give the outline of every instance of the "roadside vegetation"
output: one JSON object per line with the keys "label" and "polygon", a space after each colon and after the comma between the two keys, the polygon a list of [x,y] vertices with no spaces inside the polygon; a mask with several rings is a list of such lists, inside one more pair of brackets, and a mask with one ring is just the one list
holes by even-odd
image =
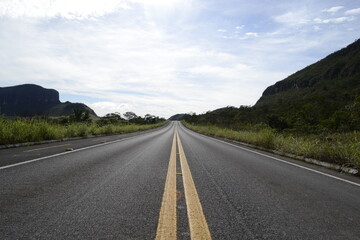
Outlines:
{"label": "roadside vegetation", "polygon": [[81,110],[74,110],[74,112],[71,116],[67,116],[55,118],[44,117],[44,116],[39,117],[25,118],[7,119],[3,117],[0,117],[0,145],[12,144],[30,142],[37,142],[47,140],[66,139],[76,137],[85,137],[97,135],[112,134],[120,134],[146,130],[162,126],[168,122],[164,119],[148,114],[143,117],[138,116],[132,112],[125,113],[123,118],[120,113],[111,113],[101,118],[96,118]]}
{"label": "roadside vegetation", "polygon": [[[331,124],[329,128],[317,126],[313,128],[308,125],[301,126],[297,124],[296,128],[291,128],[279,119],[275,119],[271,116],[261,119],[260,115],[253,114],[249,111],[255,111],[250,108],[245,108],[241,109],[231,107],[199,115],[193,114],[185,115],[184,125],[189,128],[195,131],[206,135],[238,141],[254,145],[263,148],[291,154],[337,164],[344,166],[360,169],[360,133],[357,125],[345,124],[341,126],[342,131],[337,128],[333,128]],[[358,121],[358,118],[348,118],[347,121]],[[248,114],[238,114],[245,110]],[[254,118],[259,118],[256,122]],[[251,116],[255,117],[250,120]],[[329,121],[334,121],[330,118]]]}

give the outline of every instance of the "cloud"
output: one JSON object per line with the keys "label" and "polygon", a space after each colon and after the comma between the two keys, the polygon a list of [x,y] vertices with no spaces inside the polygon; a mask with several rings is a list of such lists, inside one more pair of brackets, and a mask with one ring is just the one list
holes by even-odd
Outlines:
{"label": "cloud", "polygon": [[100,102],[90,103],[87,105],[90,107],[100,116],[102,116],[108,113],[112,113],[121,111],[121,113],[127,112],[128,111],[132,111],[132,109],[133,107],[126,103],[117,103],[105,101],[104,102]]}
{"label": "cloud", "polygon": [[277,22],[291,26],[299,25],[303,25],[309,23],[309,20],[307,16],[308,15],[306,11],[302,10],[298,10],[300,11],[290,12],[288,12],[284,14],[280,15],[274,17],[274,20]]}
{"label": "cloud", "polygon": [[314,26],[313,30],[314,29],[316,31],[320,31],[322,29],[318,26]]}
{"label": "cloud", "polygon": [[245,36],[239,36],[238,39],[243,40],[249,39],[251,38],[255,38],[259,36],[259,34],[255,32],[247,32],[243,35]]}
{"label": "cloud", "polygon": [[[182,39],[172,38],[159,28],[152,26],[135,27],[131,24],[119,24],[118,16],[111,21],[93,23],[89,25],[87,21],[61,21],[55,26],[40,26],[30,21],[20,22],[16,20],[8,20],[0,24],[0,29],[6,29],[8,38],[3,38],[0,42],[0,48],[4,49],[2,56],[7,58],[0,59],[0,82],[5,86],[4,80],[12,85],[21,84],[25,81],[56,89],[63,94],[69,94],[93,98],[94,102],[86,102],[100,115],[116,111],[133,111],[141,115],[148,113],[164,116],[168,116],[179,111],[186,112],[190,110],[198,112],[202,112],[206,104],[208,110],[230,104],[226,101],[235,102],[239,94],[233,94],[234,86],[230,80],[246,79],[254,70],[238,64],[243,60],[236,55],[210,48],[199,43],[184,43]],[[244,104],[250,104],[257,100],[257,95],[252,97],[248,94],[242,96]],[[256,93],[260,94],[261,90]]]}
{"label": "cloud", "polygon": [[258,33],[254,32],[248,32],[244,34],[247,36],[256,37],[258,36]]}
{"label": "cloud", "polygon": [[[256,14],[246,8],[246,4],[235,4],[230,7],[217,1],[170,0],[111,0],[107,1],[73,0],[35,0],[0,0],[0,86],[6,86],[27,83],[33,83],[59,90],[62,101],[66,101],[66,95],[71,97],[70,101],[75,101],[76,97],[90,106],[100,115],[116,111],[121,112],[132,111],[139,115],[152,114],[168,117],[175,113],[193,111],[199,113],[229,105],[253,105],[266,87],[353,41],[360,29],[357,18],[347,15],[332,18],[326,17],[327,13],[321,11],[325,4],[315,3],[305,8],[301,2],[295,6],[273,4],[274,8],[251,2],[252,6],[257,7]],[[335,23],[342,23],[337,28]]]}
{"label": "cloud", "polygon": [[357,9],[352,9],[345,12],[346,15],[353,15],[360,14],[360,8],[355,8]]}
{"label": "cloud", "polygon": [[[323,16],[324,14],[319,15],[319,13],[314,10],[310,11],[302,8],[295,11],[291,11],[274,17],[275,21],[289,27],[294,27],[306,29],[306,27],[311,26],[315,23],[316,24],[328,24],[330,23],[337,24],[354,21],[356,19],[352,16],[342,16],[331,18],[324,18]],[[342,6],[337,6],[325,9],[320,12],[325,13],[330,13],[334,14],[346,7]],[[345,12],[347,15],[360,13],[360,8],[351,10]],[[316,30],[318,28],[311,27]]]}
{"label": "cloud", "polygon": [[239,76],[244,75],[245,70],[246,71],[248,72],[251,68],[252,67],[242,64],[235,64],[237,65],[222,67],[224,66],[206,65],[202,65],[194,67],[187,69],[187,72],[189,72],[192,74],[200,75],[202,77],[206,77],[206,79],[220,78],[231,79],[239,79]]}
{"label": "cloud", "polygon": [[182,2],[181,0],[130,0],[130,2],[137,3],[145,5],[156,6],[173,6],[178,4]]}
{"label": "cloud", "polygon": [[0,3],[0,16],[5,16],[13,18],[29,17],[32,18],[47,18],[60,17],[68,19],[84,19],[98,17],[117,11],[119,9],[131,9],[130,5],[123,0],[54,0],[50,1],[46,0],[2,0]]}
{"label": "cloud", "polygon": [[335,18],[325,19],[315,18],[314,21],[315,23],[320,24],[324,24],[333,23],[337,24],[346,22],[353,21],[354,19],[354,17],[338,17],[340,18]]}
{"label": "cloud", "polygon": [[322,12],[334,13],[344,8],[343,6],[334,6],[336,7],[332,7],[327,9],[322,10]]}

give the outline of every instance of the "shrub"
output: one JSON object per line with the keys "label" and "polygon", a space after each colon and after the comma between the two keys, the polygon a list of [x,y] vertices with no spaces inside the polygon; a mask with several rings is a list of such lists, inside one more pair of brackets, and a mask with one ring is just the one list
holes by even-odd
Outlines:
{"label": "shrub", "polygon": [[206,135],[230,139],[283,152],[334,163],[342,165],[360,167],[360,146],[359,142],[360,138],[360,132],[354,132],[318,135],[302,135],[302,136],[290,133],[282,133],[274,132],[274,130],[264,127],[262,129],[249,127],[250,130],[245,130],[237,131],[225,128],[221,128],[211,125],[193,125],[186,122],[183,122],[186,127],[195,131]]}

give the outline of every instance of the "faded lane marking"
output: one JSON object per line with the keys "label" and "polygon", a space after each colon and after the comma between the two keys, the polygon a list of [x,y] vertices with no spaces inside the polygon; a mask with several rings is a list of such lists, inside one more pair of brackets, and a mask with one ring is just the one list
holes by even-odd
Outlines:
{"label": "faded lane marking", "polygon": [[156,240],[168,240],[177,239],[177,224],[176,203],[177,199],[176,182],[176,135],[174,134],[169,163],[168,170],[162,202],[159,218],[156,236]]}
{"label": "faded lane marking", "polygon": [[[11,168],[35,162],[53,158],[56,157],[68,154],[70,154],[86,150],[112,144],[128,140],[140,137],[154,133],[157,131],[153,131],[151,132],[143,133],[141,134],[129,137],[123,138],[116,140],[104,143],[102,143],[86,147],[80,148],[81,149],[76,149],[72,151],[68,151],[52,155],[34,159],[16,163],[8,165],[2,166],[1,165],[0,170],[8,169]],[[167,128],[161,128],[163,129],[158,129],[160,130],[165,129]]]}
{"label": "faded lane marking", "polygon": [[23,151],[24,152],[31,152],[35,151],[46,150],[48,149],[61,147],[71,145],[69,144],[62,144],[64,145],[59,145],[47,147],[34,149]]}
{"label": "faded lane marking", "polygon": [[200,201],[190,170],[183,148],[181,142],[178,132],[176,131],[177,140],[180,156],[180,160],[183,178],[185,196],[187,208],[187,212],[189,221],[190,233],[191,239],[212,239],[209,229]]}
{"label": "faded lane marking", "polygon": [[72,151],[68,151],[52,155],[34,159],[16,163],[8,165],[2,166],[1,165],[0,170],[8,169],[11,168],[27,164],[35,162],[53,158],[56,157],[68,154],[70,154],[86,150],[112,144],[128,140],[139,137],[139,136],[143,136],[150,133],[145,133],[140,135],[139,135],[112,141],[110,142],[102,143],[86,147],[80,148],[81,149],[76,149]]}

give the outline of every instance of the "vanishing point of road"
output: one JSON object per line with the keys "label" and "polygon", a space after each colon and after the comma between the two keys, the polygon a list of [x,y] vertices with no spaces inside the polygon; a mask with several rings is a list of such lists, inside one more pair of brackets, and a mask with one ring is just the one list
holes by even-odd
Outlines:
{"label": "vanishing point of road", "polygon": [[0,239],[273,239],[360,239],[360,182],[358,178],[234,144],[203,136],[187,129],[178,122],[172,122],[167,126],[140,134],[111,136],[0,150]]}

